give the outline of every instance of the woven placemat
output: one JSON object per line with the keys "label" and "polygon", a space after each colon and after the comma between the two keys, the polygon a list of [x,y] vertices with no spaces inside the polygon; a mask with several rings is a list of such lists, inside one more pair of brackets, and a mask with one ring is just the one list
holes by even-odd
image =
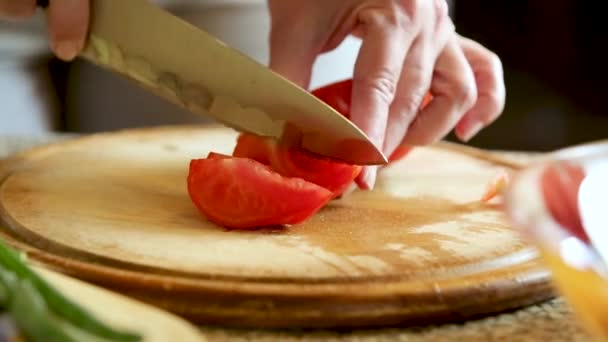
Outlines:
{"label": "woven placemat", "polygon": [[[590,341],[589,337],[581,328],[568,305],[560,297],[543,303],[515,311],[464,323],[412,328],[399,328],[366,330],[354,330],[346,332],[324,331],[286,331],[243,329],[232,329],[217,327],[201,327],[204,335],[211,341],[350,341],[365,342],[388,341],[548,341]],[[0,159],[9,155],[34,146],[74,137],[74,135],[50,134],[35,136],[0,136]]]}

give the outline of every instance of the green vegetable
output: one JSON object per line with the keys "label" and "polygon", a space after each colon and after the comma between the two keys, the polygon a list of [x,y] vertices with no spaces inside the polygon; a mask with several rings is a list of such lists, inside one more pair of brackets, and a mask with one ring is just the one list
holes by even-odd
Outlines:
{"label": "green vegetable", "polygon": [[67,298],[52,287],[22,261],[19,255],[0,242],[0,306],[7,308],[19,327],[23,330],[25,335],[35,341],[81,341],[83,336],[87,336],[87,340],[113,341],[128,342],[142,340],[141,336],[128,332],[120,331],[106,325],[80,306]]}
{"label": "green vegetable", "polygon": [[19,280],[15,278],[8,280],[6,274],[2,276],[4,284],[13,291],[10,306],[10,314],[20,328],[27,339],[32,341],[69,342],[76,341],[69,336],[62,328],[57,319],[52,316],[49,312],[44,301],[29,281],[25,280]]}

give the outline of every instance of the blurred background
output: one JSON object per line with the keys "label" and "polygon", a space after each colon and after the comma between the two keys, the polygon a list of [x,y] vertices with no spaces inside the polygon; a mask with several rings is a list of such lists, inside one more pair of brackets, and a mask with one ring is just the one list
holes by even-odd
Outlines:
{"label": "blurred background", "polygon": [[[471,145],[487,148],[546,151],[583,142],[608,138],[608,112],[604,110],[603,82],[608,74],[603,55],[597,45],[606,38],[601,26],[602,2],[555,0],[551,2],[514,0],[450,0],[451,15],[459,32],[478,41],[497,53],[503,61],[507,88],[507,104],[501,118],[471,141]],[[49,53],[45,36],[44,19],[39,15],[26,23],[0,23],[0,134],[41,134],[48,131],[85,133],[157,125],[210,122],[208,119],[197,117],[147,93],[125,80],[82,61],[63,63],[53,58]],[[156,0],[157,4],[217,36],[227,43],[263,63],[267,62],[269,21],[265,0]],[[350,77],[359,46],[359,40],[349,38],[337,49],[320,57],[314,68],[313,87]]]}

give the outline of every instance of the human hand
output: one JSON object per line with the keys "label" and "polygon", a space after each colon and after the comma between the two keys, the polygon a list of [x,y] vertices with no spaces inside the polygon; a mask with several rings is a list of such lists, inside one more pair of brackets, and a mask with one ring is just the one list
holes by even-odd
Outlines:
{"label": "human hand", "polygon": [[[498,116],[504,104],[504,89],[500,62],[496,56],[478,44],[457,35],[449,18],[446,0],[320,0],[294,1],[268,0],[272,21],[270,67],[305,88],[309,86],[313,63],[319,54],[334,49],[350,34],[362,37],[362,45],[354,68],[351,110],[351,118],[387,156],[401,144],[424,145],[439,140],[455,127],[460,139],[467,140]],[[358,183],[368,189],[373,188],[378,167],[370,166],[362,170]],[[418,111],[423,99],[429,89],[434,98],[424,110]]]}
{"label": "human hand", "polygon": [[[47,19],[47,23],[51,48],[56,55],[62,60],[69,61],[73,59],[83,49],[85,42],[89,19],[89,0],[49,0]],[[35,13],[37,5],[36,0],[0,0],[0,18],[11,20],[24,20],[30,17]]]}

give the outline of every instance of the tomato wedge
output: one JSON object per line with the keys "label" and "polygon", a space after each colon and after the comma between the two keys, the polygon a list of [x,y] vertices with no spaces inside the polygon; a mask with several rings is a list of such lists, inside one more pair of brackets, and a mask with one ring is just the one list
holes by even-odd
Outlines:
{"label": "tomato wedge", "polygon": [[207,158],[210,159],[223,159],[232,158],[232,156],[227,155],[219,153],[214,152],[210,152]]}
{"label": "tomato wedge", "polygon": [[266,165],[270,165],[270,156],[276,144],[275,140],[268,138],[246,133],[241,133],[237,139],[237,143],[233,152],[234,157],[250,158]]}
{"label": "tomato wedge", "polygon": [[300,178],[326,188],[333,193],[335,197],[339,196],[357,176],[361,170],[360,166],[352,165],[314,154],[301,149],[283,146],[271,139],[246,133],[241,133],[238,139],[233,155],[237,157],[250,158],[269,165],[273,170],[286,177],[295,177]]}
{"label": "tomato wedge", "polygon": [[294,148],[287,149],[278,145],[271,157],[271,167],[282,175],[292,177],[298,177],[310,182],[314,183],[327,189],[333,193],[335,197],[341,195],[344,191],[355,179],[361,171],[361,167],[357,165],[352,165],[315,155],[306,151]]}
{"label": "tomato wedge", "polygon": [[187,185],[189,195],[198,210],[211,221],[228,228],[248,228],[265,226],[295,224],[299,223],[316,213],[320,209],[332,198],[332,193],[325,188],[298,178],[292,178],[284,177],[273,171],[269,167],[251,159],[231,157],[213,153],[209,158],[192,160],[190,164]]}
{"label": "tomato wedge", "polygon": [[310,92],[316,97],[327,104],[346,117],[350,119],[350,108],[352,96],[352,87],[353,83],[352,79],[342,80],[316,89]]}

